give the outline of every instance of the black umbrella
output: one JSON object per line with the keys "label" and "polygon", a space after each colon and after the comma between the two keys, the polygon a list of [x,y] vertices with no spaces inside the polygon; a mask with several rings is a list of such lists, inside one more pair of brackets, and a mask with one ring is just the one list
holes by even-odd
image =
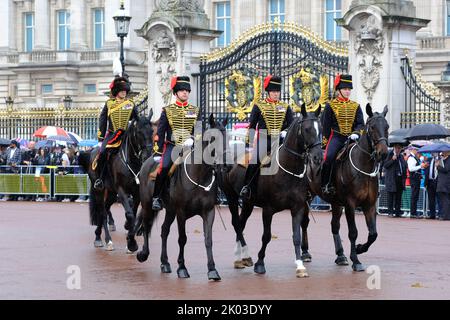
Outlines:
{"label": "black umbrella", "polygon": [[389,146],[391,146],[391,147],[395,144],[399,144],[403,146],[405,146],[409,144],[409,143],[405,138],[406,135],[409,131],[409,129],[398,129],[391,132],[390,133],[388,138]]}
{"label": "black umbrella", "polygon": [[439,124],[429,123],[420,124],[411,128],[405,137],[406,139],[411,140],[418,140],[422,139],[426,140],[437,139],[445,138],[450,136],[450,131],[443,126]]}
{"label": "black umbrella", "polygon": [[438,142],[440,143],[436,143],[428,145],[421,147],[418,151],[422,153],[429,153],[446,152],[450,151],[450,144],[445,142]]}
{"label": "black umbrella", "polygon": [[1,138],[0,139],[0,145],[3,146],[9,146],[11,142],[12,141],[7,139]]}

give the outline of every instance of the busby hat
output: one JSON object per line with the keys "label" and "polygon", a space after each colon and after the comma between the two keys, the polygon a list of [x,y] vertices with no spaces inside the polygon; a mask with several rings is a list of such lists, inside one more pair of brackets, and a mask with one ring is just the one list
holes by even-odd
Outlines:
{"label": "busby hat", "polygon": [[186,90],[190,92],[191,91],[190,80],[188,76],[176,76],[172,78],[171,83],[171,89],[172,89],[174,94],[181,90]]}
{"label": "busby hat", "polygon": [[127,93],[128,94],[130,90],[130,84],[127,78],[123,77],[117,77],[111,82],[110,87],[112,96],[116,97],[119,92],[122,91],[126,91]]}
{"label": "busby hat", "polygon": [[264,87],[265,91],[269,92],[270,91],[281,91],[281,84],[282,82],[281,77],[277,76],[268,75],[264,80]]}
{"label": "busby hat", "polygon": [[344,74],[342,75],[338,74],[335,79],[334,86],[336,91],[344,88],[348,88],[353,89],[352,82],[352,77],[353,76]]}

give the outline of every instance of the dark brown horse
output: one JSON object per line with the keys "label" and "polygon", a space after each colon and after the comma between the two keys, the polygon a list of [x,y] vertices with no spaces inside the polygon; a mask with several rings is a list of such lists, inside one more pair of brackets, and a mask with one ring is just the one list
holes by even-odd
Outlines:
{"label": "dark brown horse", "polygon": [[150,121],[152,114],[148,117],[142,116],[137,120],[132,121],[123,137],[122,143],[117,152],[111,154],[108,160],[108,173],[105,180],[105,186],[104,190],[95,190],[92,183],[97,179],[96,172],[92,170],[91,163],[95,158],[99,148],[94,149],[89,156],[89,162],[83,161],[80,162],[88,173],[91,183],[89,203],[90,215],[92,224],[97,226],[95,233],[96,237],[94,243],[95,247],[102,247],[101,232],[103,226],[105,233],[106,250],[114,250],[113,243],[107,225],[107,217],[108,215],[106,211],[115,200],[117,195],[119,200],[125,209],[126,221],[125,227],[128,231],[127,238],[127,249],[132,252],[137,251],[138,247],[135,238],[135,231],[134,229],[136,213],[140,202],[138,179],[142,162],[148,158],[152,149],[152,145],[153,129]]}
{"label": "dark brown horse", "polygon": [[[245,169],[237,163],[225,176],[223,189],[228,201],[229,208],[232,215],[232,223],[236,233],[235,268],[241,268],[252,265],[243,233],[247,220],[252,212],[254,205],[262,207],[263,211],[262,215],[264,228],[262,239],[262,246],[258,254],[258,260],[254,267],[254,271],[261,274],[266,272],[264,261],[266,248],[271,239],[271,228],[272,218],[275,213],[284,210],[290,210],[292,218],[293,239],[297,268],[297,277],[306,277],[307,273],[302,261],[301,248],[305,248],[303,258],[309,256],[306,247],[302,245],[302,239],[306,243],[306,227],[303,228],[303,223],[308,215],[308,207],[307,203],[309,187],[305,174],[312,167],[320,167],[323,157],[320,145],[320,122],[318,118],[320,108],[313,114],[307,113],[304,105],[302,105],[302,118],[295,119],[289,128],[283,144],[278,148],[272,149],[271,162],[277,171],[271,175],[261,175],[258,180],[257,193],[251,200],[243,202],[241,214],[238,214],[238,203],[239,193],[244,183]],[[303,238],[300,230],[301,224],[304,232]]]}
{"label": "dark brown horse", "polygon": [[[336,194],[332,196],[326,196],[321,193],[320,183],[311,183],[312,191],[332,205],[332,218],[331,225],[337,258],[334,262],[339,265],[348,265],[347,258],[345,257],[339,232],[341,215],[344,207],[349,231],[349,237],[351,244],[351,250],[350,257],[353,263],[352,268],[356,271],[364,271],[364,267],[356,255],[366,252],[370,246],[377,238],[376,221],[376,203],[378,196],[378,174],[381,163],[386,156],[388,151],[387,139],[389,126],[385,118],[388,110],[386,105],[382,113],[372,112],[372,107],[367,103],[366,110],[368,117],[364,132],[357,143],[349,145],[346,152],[341,160],[336,161],[334,171],[333,181],[336,187]],[[355,207],[362,207],[369,233],[367,243],[355,245],[358,234],[355,222]]]}
{"label": "dark brown horse", "polygon": [[[203,226],[208,262],[208,279],[217,281],[221,279],[215,267],[212,249],[212,228],[215,216],[215,206],[217,198],[217,175],[223,162],[224,154],[224,144],[226,140],[226,129],[227,119],[222,123],[216,122],[211,114],[209,120],[210,128],[216,131],[210,139],[203,137],[203,141],[197,141],[193,150],[184,150],[183,162],[177,166],[170,180],[167,193],[166,191],[163,196],[166,212],[161,233],[162,240],[161,263],[161,272],[170,274],[171,270],[167,254],[167,240],[171,225],[176,217],[177,219],[179,237],[178,241],[179,245],[178,266],[177,273],[179,278],[188,278],[189,274],[185,265],[184,250],[187,239],[185,228],[186,220],[196,215],[200,215],[203,220]],[[148,241],[153,223],[157,213],[152,210],[152,196],[154,189],[154,182],[149,178],[149,174],[155,169],[156,165],[154,159],[150,158],[142,165],[140,181],[140,189],[142,209],[139,214],[136,228],[143,230],[144,242],[142,250],[138,252],[137,258],[141,263],[149,257],[149,248]],[[205,162],[204,154],[211,154],[212,150],[212,161]],[[215,143],[216,148],[211,148],[211,143]],[[196,161],[199,155],[201,161]]]}

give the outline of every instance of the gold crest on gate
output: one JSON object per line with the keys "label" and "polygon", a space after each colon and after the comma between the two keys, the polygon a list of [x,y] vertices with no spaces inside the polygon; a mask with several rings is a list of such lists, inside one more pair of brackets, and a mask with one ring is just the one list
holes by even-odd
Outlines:
{"label": "gold crest on gate", "polygon": [[258,81],[258,77],[253,80],[250,77],[245,75],[240,71],[235,70],[229,77],[225,79],[225,95],[228,107],[228,111],[233,112],[237,114],[237,118],[241,121],[245,119],[252,109],[255,95],[254,84],[255,81]]}
{"label": "gold crest on gate", "polygon": [[301,69],[299,72],[290,77],[290,90],[291,106],[294,112],[301,112],[301,104],[305,103],[307,112],[315,112],[320,105],[322,105],[322,111],[325,104],[329,99],[328,79],[326,75],[322,74],[319,79],[315,73],[310,68],[306,67]]}

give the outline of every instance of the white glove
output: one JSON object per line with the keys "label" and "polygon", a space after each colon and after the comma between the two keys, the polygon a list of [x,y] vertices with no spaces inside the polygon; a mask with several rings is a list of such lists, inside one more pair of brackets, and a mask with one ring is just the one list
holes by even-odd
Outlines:
{"label": "white glove", "polygon": [[193,147],[191,146],[195,143],[194,142],[193,138],[188,138],[183,144],[183,146],[188,147]]}
{"label": "white glove", "polygon": [[97,146],[100,147],[101,147],[102,143],[103,142],[98,142]]}
{"label": "white glove", "polygon": [[281,138],[283,138],[284,139],[287,133],[286,129],[285,131],[284,129],[281,133]]}
{"label": "white glove", "polygon": [[349,138],[354,141],[358,140],[359,138],[358,134],[353,133],[353,134],[350,135]]}
{"label": "white glove", "polygon": [[156,156],[154,157],[153,158],[155,162],[160,162],[161,158],[161,156]]}

